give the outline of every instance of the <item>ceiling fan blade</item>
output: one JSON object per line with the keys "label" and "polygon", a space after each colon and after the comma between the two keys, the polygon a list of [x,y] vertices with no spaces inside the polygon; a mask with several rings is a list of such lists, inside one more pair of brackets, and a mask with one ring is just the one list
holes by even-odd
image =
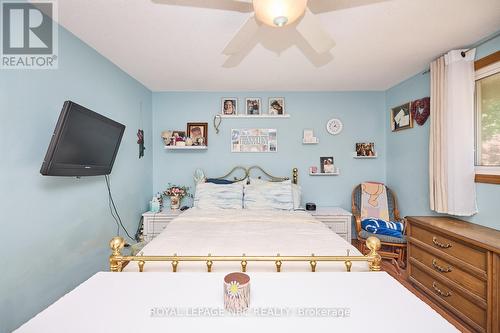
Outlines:
{"label": "ceiling fan blade", "polygon": [[321,13],[338,10],[369,5],[382,2],[388,1],[390,0],[327,0],[329,1],[321,0],[309,0],[308,5],[309,9],[314,13]]}
{"label": "ceiling fan blade", "polygon": [[194,7],[211,9],[215,9],[231,11],[244,12],[253,12],[253,7],[252,3],[245,0],[181,0],[152,0],[154,3],[168,5],[177,6]]}
{"label": "ceiling fan blade", "polygon": [[256,20],[254,16],[248,18],[248,19],[236,34],[231,41],[227,44],[222,53],[226,55],[233,55],[238,53],[245,48],[246,45],[251,42],[257,33],[260,27],[260,25]]}
{"label": "ceiling fan blade", "polygon": [[324,30],[319,21],[307,8],[303,17],[296,27],[297,30],[308,43],[318,54],[322,54],[328,51],[335,46],[335,43],[329,34]]}

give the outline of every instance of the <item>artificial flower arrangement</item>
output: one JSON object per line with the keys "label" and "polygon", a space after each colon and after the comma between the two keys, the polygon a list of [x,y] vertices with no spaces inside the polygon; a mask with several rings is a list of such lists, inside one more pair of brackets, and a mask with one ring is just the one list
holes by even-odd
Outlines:
{"label": "artificial flower arrangement", "polygon": [[181,200],[186,196],[191,198],[194,196],[188,192],[190,188],[191,187],[174,185],[169,183],[167,188],[163,193],[164,196],[170,197],[171,203],[171,208],[174,209],[178,209],[180,205]]}

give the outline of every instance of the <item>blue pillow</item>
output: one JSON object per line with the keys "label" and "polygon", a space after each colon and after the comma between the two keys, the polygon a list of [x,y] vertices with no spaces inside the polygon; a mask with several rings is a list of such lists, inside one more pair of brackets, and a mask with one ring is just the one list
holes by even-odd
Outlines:
{"label": "blue pillow", "polygon": [[400,222],[396,222],[386,221],[380,219],[372,218],[367,218],[362,220],[361,225],[362,229],[368,232],[375,234],[385,235],[398,238],[403,238],[404,224]]}
{"label": "blue pillow", "polygon": [[231,184],[235,183],[232,181],[224,179],[209,178],[205,181],[208,183],[219,184],[219,185],[224,184],[222,185]]}

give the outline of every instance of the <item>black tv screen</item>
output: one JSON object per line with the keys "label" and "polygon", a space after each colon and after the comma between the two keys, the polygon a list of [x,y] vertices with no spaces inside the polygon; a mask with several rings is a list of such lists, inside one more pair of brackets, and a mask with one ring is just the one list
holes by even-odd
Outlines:
{"label": "black tv screen", "polygon": [[44,160],[40,171],[41,175],[58,176],[84,176],[107,175],[111,172],[121,141],[124,132],[125,126],[71,101],[66,101],[61,112]]}

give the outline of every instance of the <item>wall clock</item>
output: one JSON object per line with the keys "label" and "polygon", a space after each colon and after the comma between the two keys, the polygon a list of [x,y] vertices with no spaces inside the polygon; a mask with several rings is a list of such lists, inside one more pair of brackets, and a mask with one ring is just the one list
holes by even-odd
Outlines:
{"label": "wall clock", "polygon": [[335,118],[331,118],[327,123],[326,128],[329,133],[333,135],[337,135],[338,134],[342,131],[343,127],[343,125],[340,119]]}

